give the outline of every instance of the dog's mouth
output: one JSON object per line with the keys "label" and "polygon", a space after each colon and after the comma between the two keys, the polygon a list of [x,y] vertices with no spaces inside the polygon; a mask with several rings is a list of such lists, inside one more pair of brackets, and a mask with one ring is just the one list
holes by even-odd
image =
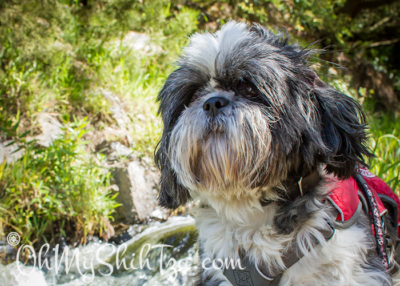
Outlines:
{"label": "dog's mouth", "polygon": [[204,133],[205,139],[207,136],[208,138],[210,134],[217,134],[226,132],[227,127],[227,121],[228,121],[225,115],[222,114],[215,117],[209,117],[205,120],[207,120],[207,123],[205,127],[205,131]]}
{"label": "dog's mouth", "polygon": [[[219,187],[228,188],[228,186],[235,183],[234,181],[239,180],[241,162],[238,161],[239,154],[237,152],[234,147],[234,142],[231,141],[223,125],[218,122],[214,125],[211,125],[209,130],[200,144],[198,152],[192,162],[192,166],[193,174],[195,175],[197,183],[208,187],[213,186],[212,188]],[[211,129],[212,126],[215,129]]]}

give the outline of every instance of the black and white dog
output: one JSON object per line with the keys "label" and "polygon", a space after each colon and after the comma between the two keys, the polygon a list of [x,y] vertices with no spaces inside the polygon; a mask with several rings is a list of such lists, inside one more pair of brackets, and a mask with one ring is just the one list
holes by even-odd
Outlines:
{"label": "black and white dog", "polygon": [[[230,22],[214,35],[207,33],[193,35],[179,62],[179,68],[170,75],[159,95],[160,111],[164,124],[163,134],[155,155],[155,160],[162,172],[159,205],[169,208],[176,208],[193,198],[200,202],[194,213],[199,233],[203,266],[210,266],[212,261],[227,259],[245,259],[265,281],[261,283],[255,282],[260,277],[252,277],[252,271],[233,274],[214,267],[204,267],[200,285],[341,285],[390,285],[392,280],[376,253],[376,247],[368,216],[364,214],[350,227],[326,236],[331,230],[332,208],[323,201],[330,190],[331,181],[350,177],[359,165],[364,165],[363,157],[371,155],[365,146],[366,128],[361,107],[354,100],[321,81],[309,65],[309,58],[316,54],[314,50],[289,44],[286,35],[276,34],[259,25],[249,27],[244,23]],[[300,257],[291,262],[285,255],[295,253]],[[303,185],[298,183],[303,178]]]}

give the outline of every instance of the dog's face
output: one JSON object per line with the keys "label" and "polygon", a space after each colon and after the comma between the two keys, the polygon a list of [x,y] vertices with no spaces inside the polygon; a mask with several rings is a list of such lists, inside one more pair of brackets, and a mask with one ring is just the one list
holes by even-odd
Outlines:
{"label": "dog's face", "polygon": [[179,68],[170,75],[159,95],[161,113],[164,124],[163,136],[156,152],[156,161],[162,172],[160,202],[164,207],[175,208],[190,199],[189,191],[207,193],[228,197],[263,192],[273,196],[275,188],[292,175],[306,175],[320,164],[325,164],[327,172],[343,177],[351,176],[357,163],[362,163],[362,155],[370,155],[363,144],[366,137],[361,108],[354,100],[323,83],[308,65],[308,60],[316,51],[289,44],[286,36],[277,35],[258,25],[248,28],[245,24],[230,22],[214,35],[206,34],[195,34],[179,63]]}

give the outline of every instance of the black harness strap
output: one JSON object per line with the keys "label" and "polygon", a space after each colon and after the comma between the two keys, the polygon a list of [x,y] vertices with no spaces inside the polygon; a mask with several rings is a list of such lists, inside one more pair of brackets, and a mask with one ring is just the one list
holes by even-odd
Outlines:
{"label": "black harness strap", "polygon": [[309,174],[305,177],[299,177],[298,181],[287,186],[285,194],[280,200],[276,201],[260,199],[261,206],[265,206],[275,201],[278,205],[284,205],[289,203],[293,201],[300,196],[304,196],[316,187],[321,180],[321,178],[317,170],[315,170]]}
{"label": "black harness strap", "polygon": [[386,241],[382,223],[379,212],[378,206],[375,198],[370,188],[366,182],[361,174],[357,173],[355,176],[356,181],[359,187],[365,196],[366,196],[369,207],[373,221],[376,243],[377,241],[377,252],[380,257],[385,268],[387,270],[389,269],[389,265],[387,257],[386,248]]}

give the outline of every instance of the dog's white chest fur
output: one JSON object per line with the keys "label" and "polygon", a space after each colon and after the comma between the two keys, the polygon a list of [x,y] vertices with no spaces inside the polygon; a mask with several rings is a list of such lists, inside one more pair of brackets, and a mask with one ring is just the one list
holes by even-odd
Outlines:
{"label": "dog's white chest fur", "polygon": [[[213,207],[199,208],[195,211],[197,225],[199,232],[199,237],[203,252],[202,259],[208,258],[213,259],[232,259],[236,261],[239,257],[239,249],[244,249],[252,261],[262,261],[268,265],[282,265],[281,252],[293,238],[293,236],[279,234],[274,227],[274,217],[279,206],[271,204],[260,209],[254,208],[246,210],[243,208],[236,212],[237,217],[227,218],[230,209],[234,207],[233,201],[228,204],[219,201],[211,204],[218,208],[218,212]],[[347,230],[336,230],[334,236],[327,243],[323,242],[294,265],[285,271],[279,285],[382,285],[383,274],[367,267],[366,260],[366,254],[374,245],[362,228],[353,225]],[[325,211],[321,211],[305,225],[296,235],[298,241],[306,242],[311,232],[323,222],[326,215]],[[231,285],[225,278],[221,270],[210,269],[208,274],[216,280],[226,280],[221,285]],[[241,204],[246,205],[241,199]]]}

